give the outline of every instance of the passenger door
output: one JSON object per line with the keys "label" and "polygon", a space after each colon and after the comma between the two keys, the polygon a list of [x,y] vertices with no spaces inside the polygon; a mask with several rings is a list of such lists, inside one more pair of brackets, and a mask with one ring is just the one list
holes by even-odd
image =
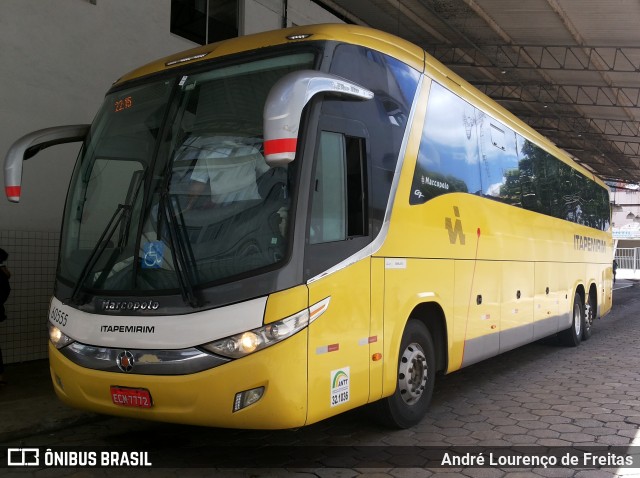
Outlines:
{"label": "passenger door", "polygon": [[355,255],[370,243],[369,202],[369,184],[367,170],[366,131],[360,123],[339,118],[322,118],[315,148],[315,163],[312,174],[307,239],[305,250],[304,273],[308,282],[310,310],[314,318],[314,305],[326,300],[324,312],[309,325],[308,374],[308,424],[366,403],[369,397],[370,287],[371,260],[368,254]]}

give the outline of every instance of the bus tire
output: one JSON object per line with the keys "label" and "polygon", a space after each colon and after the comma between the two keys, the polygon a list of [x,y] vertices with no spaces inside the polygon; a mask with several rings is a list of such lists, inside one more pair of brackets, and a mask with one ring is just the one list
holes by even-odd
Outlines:
{"label": "bus tire", "polygon": [[562,344],[573,347],[577,346],[580,344],[585,326],[585,318],[584,307],[580,295],[576,293],[574,297],[574,301],[572,311],[572,322],[570,327],[564,331],[560,332],[559,337]]}
{"label": "bus tire", "polygon": [[585,341],[591,337],[593,324],[595,318],[596,310],[596,300],[593,294],[589,294],[586,305],[584,314],[585,318],[582,336],[582,340]]}
{"label": "bus tire", "polygon": [[390,427],[404,429],[418,424],[427,412],[431,399],[435,382],[436,366],[433,342],[428,329],[421,321],[409,319],[404,331],[399,352],[398,363],[398,380],[395,392],[389,397],[379,402],[378,417],[383,424]]}

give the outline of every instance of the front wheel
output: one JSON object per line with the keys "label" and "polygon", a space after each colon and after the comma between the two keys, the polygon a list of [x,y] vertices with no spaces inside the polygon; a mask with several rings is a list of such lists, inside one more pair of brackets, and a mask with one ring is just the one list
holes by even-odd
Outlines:
{"label": "front wheel", "polygon": [[385,425],[397,428],[408,428],[419,423],[426,413],[431,400],[434,386],[436,368],[433,342],[427,327],[421,322],[417,320],[409,320],[404,331],[399,352],[397,384],[395,392],[389,397],[378,402],[378,417]]}
{"label": "front wheel", "polygon": [[580,344],[582,337],[585,324],[585,320],[584,305],[580,295],[576,294],[574,297],[574,302],[572,312],[572,323],[570,327],[559,334],[560,341],[565,345],[574,347]]}

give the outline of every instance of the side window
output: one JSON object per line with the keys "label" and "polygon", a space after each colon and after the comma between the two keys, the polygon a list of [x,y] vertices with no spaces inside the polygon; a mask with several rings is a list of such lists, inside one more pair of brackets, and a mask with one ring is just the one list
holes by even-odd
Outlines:
{"label": "side window", "polygon": [[611,225],[607,190],[585,176],[540,147],[468,103],[438,83],[433,82],[428,102],[426,116],[409,201],[412,205],[424,203],[433,198],[446,193],[463,192],[482,195],[508,204],[598,229],[606,230]]}
{"label": "side window", "polygon": [[582,193],[585,201],[584,214],[585,212],[585,218],[584,225],[602,230],[608,230],[610,225],[611,214],[609,198],[609,192],[595,183],[585,179],[585,186]]}
{"label": "side window", "polygon": [[479,142],[481,159],[481,173],[484,196],[490,197],[516,206],[518,201],[514,201],[507,185],[507,178],[518,172],[518,161],[516,143],[516,133],[501,123],[482,112],[478,111],[477,116],[479,123],[480,138]]}
{"label": "side window", "polygon": [[360,138],[351,137],[338,133],[323,131],[321,133],[315,175],[312,184],[312,204],[309,234],[309,244],[318,244],[345,240],[354,237],[367,235],[368,220],[367,215],[367,183],[364,160],[364,141]]}
{"label": "side window", "polygon": [[479,124],[483,119],[478,110],[442,86],[433,82],[429,97],[425,122],[411,191],[410,204],[421,204],[438,195],[455,192],[482,193],[480,173],[480,158],[478,146]]}
{"label": "side window", "polygon": [[607,190],[533,143],[518,134],[519,172],[508,176],[505,186],[517,201],[512,204],[537,212],[598,229],[605,230],[609,228],[610,216]]}
{"label": "side window", "polygon": [[538,194],[542,213],[574,222],[579,222],[578,219],[581,215],[581,208],[579,198],[579,189],[584,185],[576,183],[576,173],[570,166],[560,161],[550,154],[545,152],[540,148],[536,147],[538,154],[544,161],[543,168],[538,172],[536,179]]}
{"label": "side window", "polygon": [[538,149],[535,145],[518,134],[517,137],[517,148],[519,160],[518,166],[518,170],[508,175],[506,184],[503,190],[504,197],[508,198],[510,204],[537,212],[543,212],[539,188],[540,182],[536,180],[544,171],[544,157],[540,155]]}
{"label": "side window", "polygon": [[328,96],[323,100],[322,113],[328,116],[347,119],[359,122],[367,132],[368,166],[370,187],[375,193],[370,196],[370,232],[372,237],[378,233],[382,226],[402,142],[421,73],[411,67],[391,57],[371,49],[354,45],[340,44],[336,48],[331,64],[330,72],[356,82],[374,92],[375,96],[372,100],[358,102],[335,99]]}

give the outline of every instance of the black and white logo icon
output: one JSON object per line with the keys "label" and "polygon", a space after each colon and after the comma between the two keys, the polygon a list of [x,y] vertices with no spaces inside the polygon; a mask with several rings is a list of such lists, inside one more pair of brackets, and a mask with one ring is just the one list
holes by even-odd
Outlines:
{"label": "black and white logo icon", "polygon": [[119,369],[124,372],[129,372],[133,369],[134,363],[134,358],[133,354],[129,351],[126,350],[118,354],[116,361]]}
{"label": "black and white logo icon", "polygon": [[7,466],[39,466],[40,462],[39,456],[40,452],[39,448],[8,448],[7,453]]}

